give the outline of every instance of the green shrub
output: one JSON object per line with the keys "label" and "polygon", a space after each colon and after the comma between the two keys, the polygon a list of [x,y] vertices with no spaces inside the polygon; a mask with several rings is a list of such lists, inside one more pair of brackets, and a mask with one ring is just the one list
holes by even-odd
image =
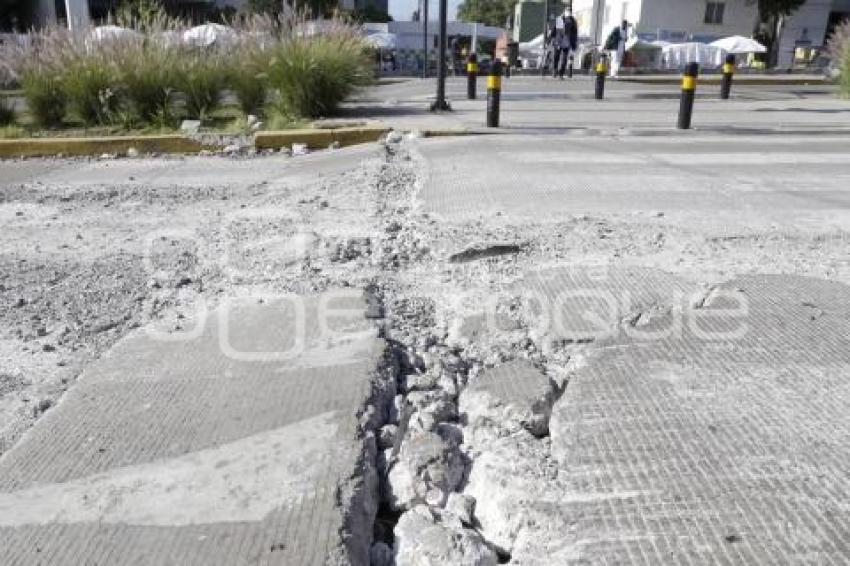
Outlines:
{"label": "green shrub", "polygon": [[6,98],[0,97],[0,127],[8,126],[14,123],[16,116],[14,109],[11,104]]}
{"label": "green shrub", "polygon": [[220,106],[223,90],[227,87],[228,71],[221,55],[216,52],[193,50],[183,50],[179,58],[177,79],[176,83],[179,91],[185,96],[186,109],[190,118],[204,120]]}
{"label": "green shrub", "polygon": [[838,65],[839,73],[839,85],[841,93],[844,97],[850,98],[850,42],[844,48]]}
{"label": "green shrub", "polygon": [[62,84],[68,100],[69,110],[87,126],[111,123],[115,121],[121,107],[121,100],[117,68],[113,63],[106,60],[99,51],[91,55],[84,54],[74,57],[64,66]]}
{"label": "green shrub", "polygon": [[60,78],[50,70],[43,67],[35,67],[25,70],[21,75],[21,84],[28,111],[37,126],[45,128],[55,128],[61,126],[66,112],[67,102],[67,95]]}
{"label": "green shrub", "polygon": [[228,85],[236,97],[242,112],[247,115],[251,114],[259,115],[262,111],[266,101],[268,89],[268,58],[258,53],[253,54],[242,51],[237,53],[232,60],[229,75]]}
{"label": "green shrub", "polygon": [[274,92],[272,103],[274,110],[282,115],[294,118],[319,117],[333,112],[343,100],[359,86],[367,84],[371,77],[371,61],[362,41],[356,35],[342,35],[310,37],[295,37],[282,43],[277,47],[269,64],[269,83]]}
{"label": "green shrub", "polygon": [[838,73],[838,81],[842,96],[850,97],[850,18],[836,27],[828,40],[826,52],[831,61],[832,65]]}
{"label": "green shrub", "polygon": [[127,46],[121,51],[119,59],[119,81],[124,89],[127,102],[132,118],[137,122],[165,127],[173,126],[175,120],[172,108],[173,93],[177,85],[178,71],[176,61],[176,50],[146,42]]}

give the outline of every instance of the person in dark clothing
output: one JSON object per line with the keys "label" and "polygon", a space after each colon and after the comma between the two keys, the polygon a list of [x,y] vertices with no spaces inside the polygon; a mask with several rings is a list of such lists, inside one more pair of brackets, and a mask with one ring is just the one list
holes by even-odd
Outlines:
{"label": "person in dark clothing", "polygon": [[578,27],[577,22],[573,16],[571,11],[568,7],[562,15],[557,17],[555,21],[555,25],[551,29],[551,41],[553,53],[553,77],[558,77],[563,79],[568,62],[572,66],[572,59],[577,49],[578,43]]}

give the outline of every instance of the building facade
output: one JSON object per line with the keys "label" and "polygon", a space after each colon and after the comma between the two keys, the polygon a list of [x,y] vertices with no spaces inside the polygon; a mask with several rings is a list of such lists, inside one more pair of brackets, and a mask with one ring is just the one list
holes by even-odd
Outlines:
{"label": "building facade", "polygon": [[639,37],[649,40],[660,40],[674,42],[696,41],[707,42],[733,35],[751,35],[756,25],[758,16],[757,3],[753,0],[722,0],[718,1],[698,0],[574,0],[573,4],[581,35],[589,37],[596,43],[602,43],[613,28],[625,19],[631,23]]}
{"label": "building facade", "polygon": [[[573,0],[574,13],[579,23],[580,35],[589,37],[596,44],[603,43],[610,31],[624,19],[628,20],[642,39],[681,42],[691,41],[706,42],[733,35],[752,36],[758,24],[757,0]],[[835,25],[850,17],[850,0],[808,0],[785,21],[779,38],[778,66],[784,68],[790,67],[799,48],[819,48],[824,45]]]}
{"label": "building facade", "polygon": [[809,0],[785,21],[782,29],[779,44],[777,66],[783,68],[788,68],[794,64],[795,56],[799,49],[819,48],[823,46],[831,34],[835,26],[850,17],[850,0]]}

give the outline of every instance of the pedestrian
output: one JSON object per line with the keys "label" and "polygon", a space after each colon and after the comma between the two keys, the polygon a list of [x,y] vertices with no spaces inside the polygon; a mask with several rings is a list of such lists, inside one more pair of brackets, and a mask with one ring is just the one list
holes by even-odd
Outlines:
{"label": "pedestrian", "polygon": [[553,78],[556,77],[563,79],[568,62],[572,66],[572,59],[577,49],[578,39],[578,27],[577,22],[573,16],[571,9],[566,8],[561,16],[556,17],[551,39],[553,54]]}
{"label": "pedestrian", "polygon": [[629,38],[629,22],[624,19],[619,27],[613,29],[606,40],[604,49],[610,51],[610,76],[615,78],[619,75],[619,70],[623,62],[625,55],[626,44]]}

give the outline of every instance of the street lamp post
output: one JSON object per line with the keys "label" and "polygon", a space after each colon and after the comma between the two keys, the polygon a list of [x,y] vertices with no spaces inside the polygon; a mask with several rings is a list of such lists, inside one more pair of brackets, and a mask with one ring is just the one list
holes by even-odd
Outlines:
{"label": "street lamp post", "polygon": [[450,111],[451,109],[445,98],[445,86],[447,70],[446,61],[447,37],[447,0],[440,0],[439,44],[438,59],[438,70],[437,93],[435,102],[431,105],[431,111]]}
{"label": "street lamp post", "polygon": [[423,58],[424,56],[422,77],[427,79],[428,73],[428,63],[429,65],[428,50],[429,45],[428,36],[429,1],[429,0],[422,0],[422,10],[419,12],[423,22]]}

